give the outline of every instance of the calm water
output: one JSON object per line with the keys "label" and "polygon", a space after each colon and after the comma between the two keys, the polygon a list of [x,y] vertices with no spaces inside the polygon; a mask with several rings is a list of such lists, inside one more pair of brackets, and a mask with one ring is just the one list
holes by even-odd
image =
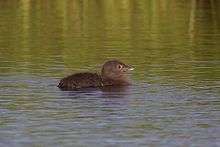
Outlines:
{"label": "calm water", "polygon": [[[220,8],[220,2],[213,0],[200,1],[194,0],[189,1],[179,0],[166,1],[158,0],[92,0],[68,0],[64,1],[58,0],[33,1],[29,0],[19,0],[5,1],[1,0],[0,5],[0,147],[29,146],[37,147],[58,146],[147,146],[185,146],[214,147],[220,146]],[[98,72],[102,63],[106,60],[113,58],[121,60],[134,66],[136,70],[132,73],[133,85],[123,89],[115,89],[72,91],[61,92],[56,86],[60,78],[75,72],[84,71],[91,71]]]}

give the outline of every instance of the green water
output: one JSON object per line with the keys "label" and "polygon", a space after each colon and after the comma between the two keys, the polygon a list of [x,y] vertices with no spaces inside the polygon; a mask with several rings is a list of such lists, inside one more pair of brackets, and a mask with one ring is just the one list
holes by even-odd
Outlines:
{"label": "green water", "polygon": [[[198,1],[194,0],[189,1],[177,0],[166,1],[158,0],[50,0],[41,1],[20,0],[0,1],[0,146],[110,146],[220,146],[220,140],[220,30],[220,2],[215,0]],[[78,71],[88,71],[99,72],[101,66],[107,59],[118,59],[135,67],[135,71],[131,75],[134,85],[125,89],[67,92],[60,91],[56,86],[60,78]]]}

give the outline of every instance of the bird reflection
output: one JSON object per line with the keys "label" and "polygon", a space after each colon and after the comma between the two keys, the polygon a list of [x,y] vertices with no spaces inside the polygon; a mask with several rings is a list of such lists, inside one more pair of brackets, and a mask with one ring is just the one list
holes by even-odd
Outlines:
{"label": "bird reflection", "polygon": [[104,86],[106,87],[98,88],[86,88],[70,91],[63,91],[62,93],[67,96],[69,97],[76,98],[88,97],[99,98],[124,98],[128,96],[130,92],[130,86]]}

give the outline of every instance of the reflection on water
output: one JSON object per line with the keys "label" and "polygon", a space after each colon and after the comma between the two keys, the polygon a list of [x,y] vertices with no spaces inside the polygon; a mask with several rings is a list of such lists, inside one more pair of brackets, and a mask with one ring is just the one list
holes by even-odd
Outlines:
{"label": "reflection on water", "polygon": [[[220,54],[219,1],[212,0],[200,1],[196,0],[182,1],[138,0],[140,1],[126,0],[121,1],[111,0],[83,1],[79,0],[65,1],[56,0],[37,1],[18,0],[14,1],[0,1],[0,142],[0,146],[107,146],[191,146],[220,146],[220,103],[219,99],[220,87]],[[113,58],[119,59],[135,67],[132,77],[134,85],[126,87],[108,87],[101,89],[90,89],[75,91],[60,91],[56,86],[60,78],[78,71],[90,71],[99,72],[99,67],[105,60]]]}

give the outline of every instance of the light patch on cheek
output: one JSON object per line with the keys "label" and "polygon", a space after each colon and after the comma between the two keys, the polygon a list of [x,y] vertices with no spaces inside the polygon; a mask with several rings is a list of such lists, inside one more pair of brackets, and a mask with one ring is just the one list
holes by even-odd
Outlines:
{"label": "light patch on cheek", "polygon": [[124,69],[123,67],[122,72],[127,72],[128,71],[125,67]]}

